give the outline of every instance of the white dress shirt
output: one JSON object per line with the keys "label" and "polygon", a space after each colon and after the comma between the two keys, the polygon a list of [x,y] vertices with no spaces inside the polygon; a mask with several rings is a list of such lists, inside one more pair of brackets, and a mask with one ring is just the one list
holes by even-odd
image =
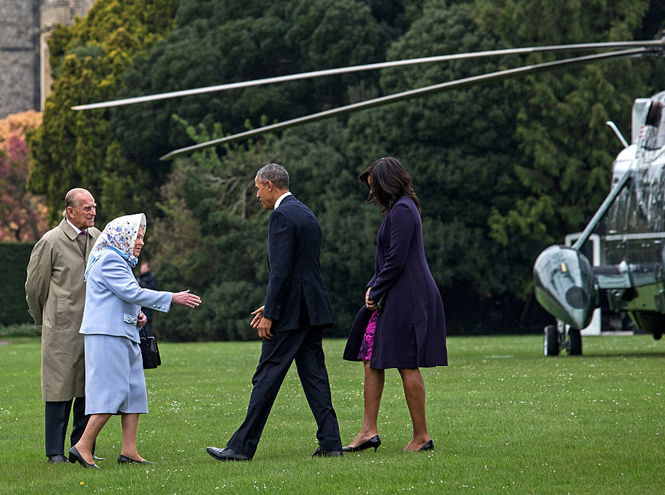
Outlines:
{"label": "white dress shirt", "polygon": [[277,209],[285,197],[286,197],[293,194],[292,193],[287,191],[287,192],[282,195],[276,200],[275,204],[274,209]]}
{"label": "white dress shirt", "polygon": [[79,235],[82,231],[78,228],[72,224],[68,218],[66,218],[67,223],[76,231],[77,235]]}

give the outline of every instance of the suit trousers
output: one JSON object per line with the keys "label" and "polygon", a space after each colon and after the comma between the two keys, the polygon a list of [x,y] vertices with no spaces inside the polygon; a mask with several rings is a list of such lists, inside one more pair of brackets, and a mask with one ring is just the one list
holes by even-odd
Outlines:
{"label": "suit trousers", "polygon": [[322,345],[322,328],[313,328],[274,332],[272,339],[263,341],[261,356],[252,381],[253,387],[245,420],[226,445],[236,452],[250,458],[254,456],[263,430],[281,385],[294,359],[299,377],[306,397],[318,427],[316,435],[321,449],[328,451],[341,451],[342,448],[337,417],[333,408],[329,382]]}
{"label": "suit trousers", "polygon": [[88,423],[89,416],[85,415],[85,397],[78,397],[74,400],[58,402],[45,401],[45,448],[47,456],[58,455],[64,455],[64,447],[68,423],[73,402],[73,422],[70,440],[72,447],[79,441]]}

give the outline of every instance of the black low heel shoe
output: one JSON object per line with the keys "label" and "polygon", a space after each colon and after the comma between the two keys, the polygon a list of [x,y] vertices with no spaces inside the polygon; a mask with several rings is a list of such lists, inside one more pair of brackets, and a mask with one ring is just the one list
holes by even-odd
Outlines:
{"label": "black low heel shoe", "polygon": [[75,447],[71,447],[69,451],[69,461],[72,463],[76,463],[77,461],[85,468],[99,468],[99,466],[95,464],[90,464],[86,462]]}
{"label": "black low heel shoe", "polygon": [[429,441],[425,443],[422,447],[417,450],[419,451],[432,451],[434,450],[434,446],[433,441],[431,438]]}
{"label": "black low heel shoe", "polygon": [[361,444],[355,447],[347,446],[343,447],[343,452],[361,452],[370,448],[374,448],[375,452],[381,444],[381,439],[379,435],[375,435]]}
{"label": "black low heel shoe", "polygon": [[140,460],[134,459],[124,455],[120,454],[118,458],[118,463],[121,464],[154,464],[153,462],[145,460]]}

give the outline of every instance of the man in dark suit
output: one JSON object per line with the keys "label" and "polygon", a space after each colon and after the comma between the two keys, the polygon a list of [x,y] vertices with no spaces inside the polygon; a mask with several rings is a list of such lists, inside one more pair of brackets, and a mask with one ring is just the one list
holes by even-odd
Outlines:
{"label": "man in dark suit", "polygon": [[338,422],[332,405],[330,388],[322,345],[322,329],[335,323],[332,307],[320,270],[321,228],[315,215],[289,192],[289,176],[284,168],[276,164],[268,164],[258,171],[255,180],[257,195],[265,210],[273,210],[269,218],[268,259],[270,270],[267,294],[264,306],[254,311],[251,325],[258,330],[259,337],[263,339],[261,356],[253,380],[253,388],[245,421],[227,443],[227,448],[208,447],[206,451],[217,460],[226,461],[250,460],[254,456],[260,437],[281,384],[294,360],[305,394],[318,426],[317,436],[319,447],[312,457],[340,457],[342,453]]}

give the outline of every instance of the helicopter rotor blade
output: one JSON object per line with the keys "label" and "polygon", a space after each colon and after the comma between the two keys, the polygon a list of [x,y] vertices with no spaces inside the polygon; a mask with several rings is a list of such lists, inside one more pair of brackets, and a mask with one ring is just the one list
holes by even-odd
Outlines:
{"label": "helicopter rotor blade", "polygon": [[106,108],[187,96],[230,90],[284,82],[364,71],[404,66],[464,59],[517,54],[526,54],[563,51],[581,51],[611,49],[644,48],[665,48],[665,38],[659,40],[631,42],[611,42],[547,46],[497,50],[458,54],[445,55],[370,64],[309,72],[249,81],[245,81],[179,91],[74,106],[72,110],[85,110]]}
{"label": "helicopter rotor blade", "polygon": [[270,132],[278,132],[293,127],[375,107],[450,90],[483,83],[565,67],[584,64],[607,59],[638,56],[653,53],[654,49],[642,48],[618,51],[567,59],[500,71],[443,83],[378,98],[344,106],[275,124],[270,125],[218,139],[175,150],[161,157],[161,161],[170,160],[180,155],[218,145],[238,141]]}

